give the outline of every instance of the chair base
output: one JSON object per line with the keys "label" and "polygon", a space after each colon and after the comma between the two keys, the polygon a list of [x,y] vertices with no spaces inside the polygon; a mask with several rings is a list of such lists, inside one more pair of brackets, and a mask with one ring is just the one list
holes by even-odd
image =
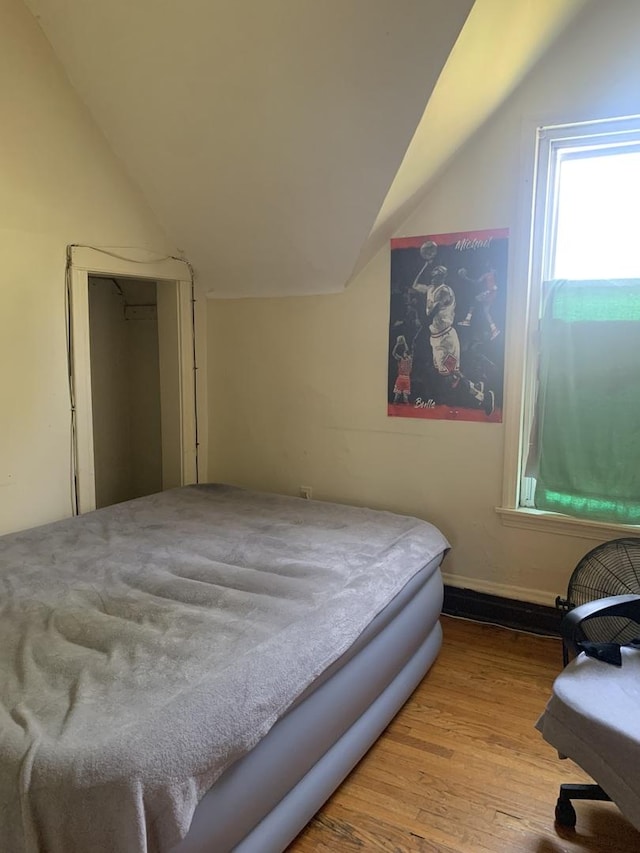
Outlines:
{"label": "chair base", "polygon": [[598,801],[610,801],[610,797],[606,793],[598,784],[561,784],[559,794],[555,809],[555,820],[558,825],[564,828],[575,829],[576,821],[576,813],[571,801],[576,799]]}

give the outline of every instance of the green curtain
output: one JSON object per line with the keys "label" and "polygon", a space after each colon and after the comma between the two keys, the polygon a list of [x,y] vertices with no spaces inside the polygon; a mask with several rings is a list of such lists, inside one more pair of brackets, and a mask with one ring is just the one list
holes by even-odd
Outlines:
{"label": "green curtain", "polygon": [[640,279],[602,281],[555,281],[550,284],[540,331],[539,385],[536,418],[536,447],[537,459],[535,503],[536,508],[597,520],[640,525]]}

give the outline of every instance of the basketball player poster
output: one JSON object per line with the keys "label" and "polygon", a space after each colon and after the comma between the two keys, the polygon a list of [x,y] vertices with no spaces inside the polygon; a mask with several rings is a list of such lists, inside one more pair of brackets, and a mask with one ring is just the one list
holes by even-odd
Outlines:
{"label": "basketball player poster", "polygon": [[398,238],[391,240],[391,282],[388,383],[388,416],[494,422],[502,422],[508,240],[508,229],[488,230]]}

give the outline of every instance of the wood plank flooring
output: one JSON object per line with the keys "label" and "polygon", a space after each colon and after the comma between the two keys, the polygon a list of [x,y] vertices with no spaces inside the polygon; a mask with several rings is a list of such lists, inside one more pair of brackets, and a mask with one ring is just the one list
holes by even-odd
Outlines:
{"label": "wood plank flooring", "polygon": [[610,803],[576,802],[577,830],[557,832],[554,826],[554,807],[560,782],[592,781],[570,761],[561,761],[533,727],[550,694],[551,683],[562,666],[560,641],[523,634],[506,629],[443,617],[444,641],[442,652],[428,675],[379,740],[314,819],[287,850],[291,853],[480,853],[640,853],[640,836]]}

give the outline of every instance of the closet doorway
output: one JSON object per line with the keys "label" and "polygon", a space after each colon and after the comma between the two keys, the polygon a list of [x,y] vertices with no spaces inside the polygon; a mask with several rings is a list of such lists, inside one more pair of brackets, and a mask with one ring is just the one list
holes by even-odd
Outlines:
{"label": "closet doorway", "polygon": [[75,247],[68,277],[70,328],[70,379],[73,404],[72,411],[75,511],[83,512],[197,481],[198,477],[192,285],[186,264],[176,259],[148,263],[121,260],[98,250]]}
{"label": "closet doorway", "polygon": [[88,285],[92,414],[96,509],[161,491],[163,486],[161,395],[157,291],[162,285],[149,280],[89,276]]}

